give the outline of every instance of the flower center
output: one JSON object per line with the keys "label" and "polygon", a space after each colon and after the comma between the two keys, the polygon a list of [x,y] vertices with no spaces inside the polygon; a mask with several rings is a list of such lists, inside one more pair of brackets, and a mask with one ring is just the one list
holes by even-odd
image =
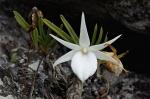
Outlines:
{"label": "flower center", "polygon": [[87,48],[83,48],[81,49],[82,53],[86,54],[88,52]]}

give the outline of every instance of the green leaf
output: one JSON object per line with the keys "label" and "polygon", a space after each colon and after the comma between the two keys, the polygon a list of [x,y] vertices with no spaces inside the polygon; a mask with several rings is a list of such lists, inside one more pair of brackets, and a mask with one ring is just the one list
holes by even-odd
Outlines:
{"label": "green leaf", "polygon": [[47,19],[43,19],[43,22],[51,29],[56,33],[58,33],[56,34],[62,38],[67,41],[72,42],[72,40],[70,36],[61,29],[54,24],[48,20]]}
{"label": "green leaf", "polygon": [[96,37],[98,29],[97,24],[95,24],[94,30],[92,38],[92,40],[91,44],[93,45],[95,42],[96,41]]}
{"label": "green leaf", "polygon": [[44,25],[41,17],[38,17],[38,25],[39,33],[40,35],[44,33],[43,25]]}
{"label": "green leaf", "polygon": [[64,25],[62,23],[60,26],[60,29],[63,29],[64,27]]}
{"label": "green leaf", "polygon": [[38,49],[38,42],[39,36],[38,29],[36,28],[32,31],[31,35],[33,43],[36,49],[37,47]]}
{"label": "green leaf", "polygon": [[104,42],[108,41],[108,33],[105,35]]}
{"label": "green leaf", "polygon": [[56,42],[53,38],[49,44],[49,46],[53,47],[55,44]]}
{"label": "green leaf", "polygon": [[26,31],[28,31],[30,27],[30,26],[25,20],[17,11],[13,11],[13,12],[15,16],[14,16],[19,25]]}
{"label": "green leaf", "polygon": [[100,32],[98,37],[98,41],[97,39],[96,44],[99,44],[101,42],[103,34],[103,28],[101,26]]}
{"label": "green leaf", "polygon": [[60,17],[63,23],[68,31],[74,42],[74,43],[78,44],[79,39],[74,30],[69,23],[62,14],[61,16],[60,14]]}
{"label": "green leaf", "polygon": [[44,24],[41,17],[38,17],[38,24],[39,36],[39,42],[45,42],[43,41],[47,38],[44,36],[48,36],[45,32],[43,27],[44,25]]}

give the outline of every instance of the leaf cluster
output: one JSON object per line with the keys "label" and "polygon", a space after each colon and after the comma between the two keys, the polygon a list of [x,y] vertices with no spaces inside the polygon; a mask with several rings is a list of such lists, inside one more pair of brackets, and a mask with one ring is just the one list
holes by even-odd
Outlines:
{"label": "leaf cluster", "polygon": [[[67,33],[62,29],[57,26],[52,22],[49,20],[44,18],[43,21],[49,28],[55,32],[58,36],[67,41],[70,42],[77,44],[79,43],[79,37],[78,37],[76,32],[75,31],[69,23],[62,14],[61,16],[60,14],[60,18],[63,23],[63,24],[67,30],[69,32]],[[91,41],[91,45],[95,45],[101,43],[104,35],[103,30],[103,29],[101,26],[99,33],[98,30],[98,25],[96,24],[94,28],[92,39]],[[104,38],[103,42],[106,42],[108,39],[107,33]]]}
{"label": "leaf cluster", "polygon": [[[55,41],[54,41],[44,29],[44,24],[48,26],[50,30],[52,30],[57,35],[63,39],[69,42],[71,42],[77,44],[79,43],[79,36],[78,38],[77,34],[70,24],[63,15],[60,15],[60,18],[63,24],[62,23],[60,27],[56,25],[49,20],[40,16],[40,15],[35,16],[31,19],[37,19],[32,21],[37,23],[33,23],[29,24],[21,15],[21,14],[16,11],[13,11],[15,18],[18,23],[25,31],[30,33],[30,36],[32,40],[32,42],[35,48],[39,49],[46,53],[47,53],[50,47],[54,46]],[[108,39],[107,35],[108,34],[104,35],[102,26],[98,31],[98,26],[96,23],[93,32],[91,43],[91,45],[95,45],[100,43],[102,42],[106,42]],[[68,33],[67,33],[63,30],[63,26],[65,27]],[[102,37],[105,36],[104,38]]]}
{"label": "leaf cluster", "polygon": [[53,46],[55,42],[54,41],[44,29],[44,25],[43,20],[42,22],[43,17],[36,15],[38,16],[34,16],[36,23],[35,25],[34,23],[34,27],[32,22],[31,22],[32,24],[28,24],[30,23],[26,21],[21,15],[21,14],[16,11],[13,11],[14,15],[15,18],[19,25],[27,32],[28,32],[32,40],[32,44],[36,49],[40,49],[42,52],[47,53],[51,45],[52,46]]}

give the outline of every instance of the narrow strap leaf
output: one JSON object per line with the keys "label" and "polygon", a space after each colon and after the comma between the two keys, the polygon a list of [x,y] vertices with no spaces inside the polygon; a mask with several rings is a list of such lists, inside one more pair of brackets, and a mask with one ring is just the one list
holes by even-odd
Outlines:
{"label": "narrow strap leaf", "polygon": [[61,16],[60,14],[60,17],[63,23],[68,31],[74,42],[74,43],[78,44],[78,40],[79,42],[78,37],[76,34],[74,30],[69,23],[62,14]]}
{"label": "narrow strap leaf", "polygon": [[101,26],[99,36],[98,37],[98,41],[97,39],[96,44],[99,44],[101,42],[103,34],[103,28]]}
{"label": "narrow strap leaf", "polygon": [[94,29],[93,33],[92,40],[91,44],[93,45],[95,43],[96,39],[96,37],[98,29],[97,25],[96,23]]}
{"label": "narrow strap leaf", "polygon": [[41,36],[44,32],[43,26],[43,22],[41,17],[38,17],[38,25],[39,33]]}
{"label": "narrow strap leaf", "polygon": [[50,47],[52,48],[56,42],[53,38],[49,44]]}
{"label": "narrow strap leaf", "polygon": [[64,27],[64,25],[62,24],[60,24],[60,29],[63,29]]}
{"label": "narrow strap leaf", "polygon": [[39,37],[38,33],[38,29],[36,28],[32,31],[31,36],[32,34],[32,40],[34,44],[35,48],[38,48],[38,42],[39,38],[38,35]]}
{"label": "narrow strap leaf", "polygon": [[13,12],[15,16],[14,16],[19,25],[26,31],[28,31],[30,27],[30,26],[25,20],[17,11],[13,11]]}
{"label": "narrow strap leaf", "polygon": [[48,20],[47,19],[43,19],[43,22],[51,29],[56,33],[58,33],[56,34],[62,38],[67,41],[72,42],[72,40],[70,36],[61,29],[54,24]]}
{"label": "narrow strap leaf", "polygon": [[105,34],[104,42],[107,42],[108,40],[108,31],[106,35]]}

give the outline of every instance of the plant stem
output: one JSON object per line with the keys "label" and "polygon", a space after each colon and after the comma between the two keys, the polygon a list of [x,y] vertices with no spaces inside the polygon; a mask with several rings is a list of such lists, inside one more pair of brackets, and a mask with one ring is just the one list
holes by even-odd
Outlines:
{"label": "plant stem", "polygon": [[45,56],[43,56],[38,65],[36,72],[35,72],[32,84],[30,92],[29,99],[32,99],[32,95],[34,90],[36,78],[39,68]]}
{"label": "plant stem", "polygon": [[97,70],[96,75],[97,77],[101,77],[100,72],[100,62],[98,60]]}
{"label": "plant stem", "polygon": [[79,83],[81,84],[80,91],[80,99],[82,99],[82,93],[84,89],[83,88],[83,82]]}

